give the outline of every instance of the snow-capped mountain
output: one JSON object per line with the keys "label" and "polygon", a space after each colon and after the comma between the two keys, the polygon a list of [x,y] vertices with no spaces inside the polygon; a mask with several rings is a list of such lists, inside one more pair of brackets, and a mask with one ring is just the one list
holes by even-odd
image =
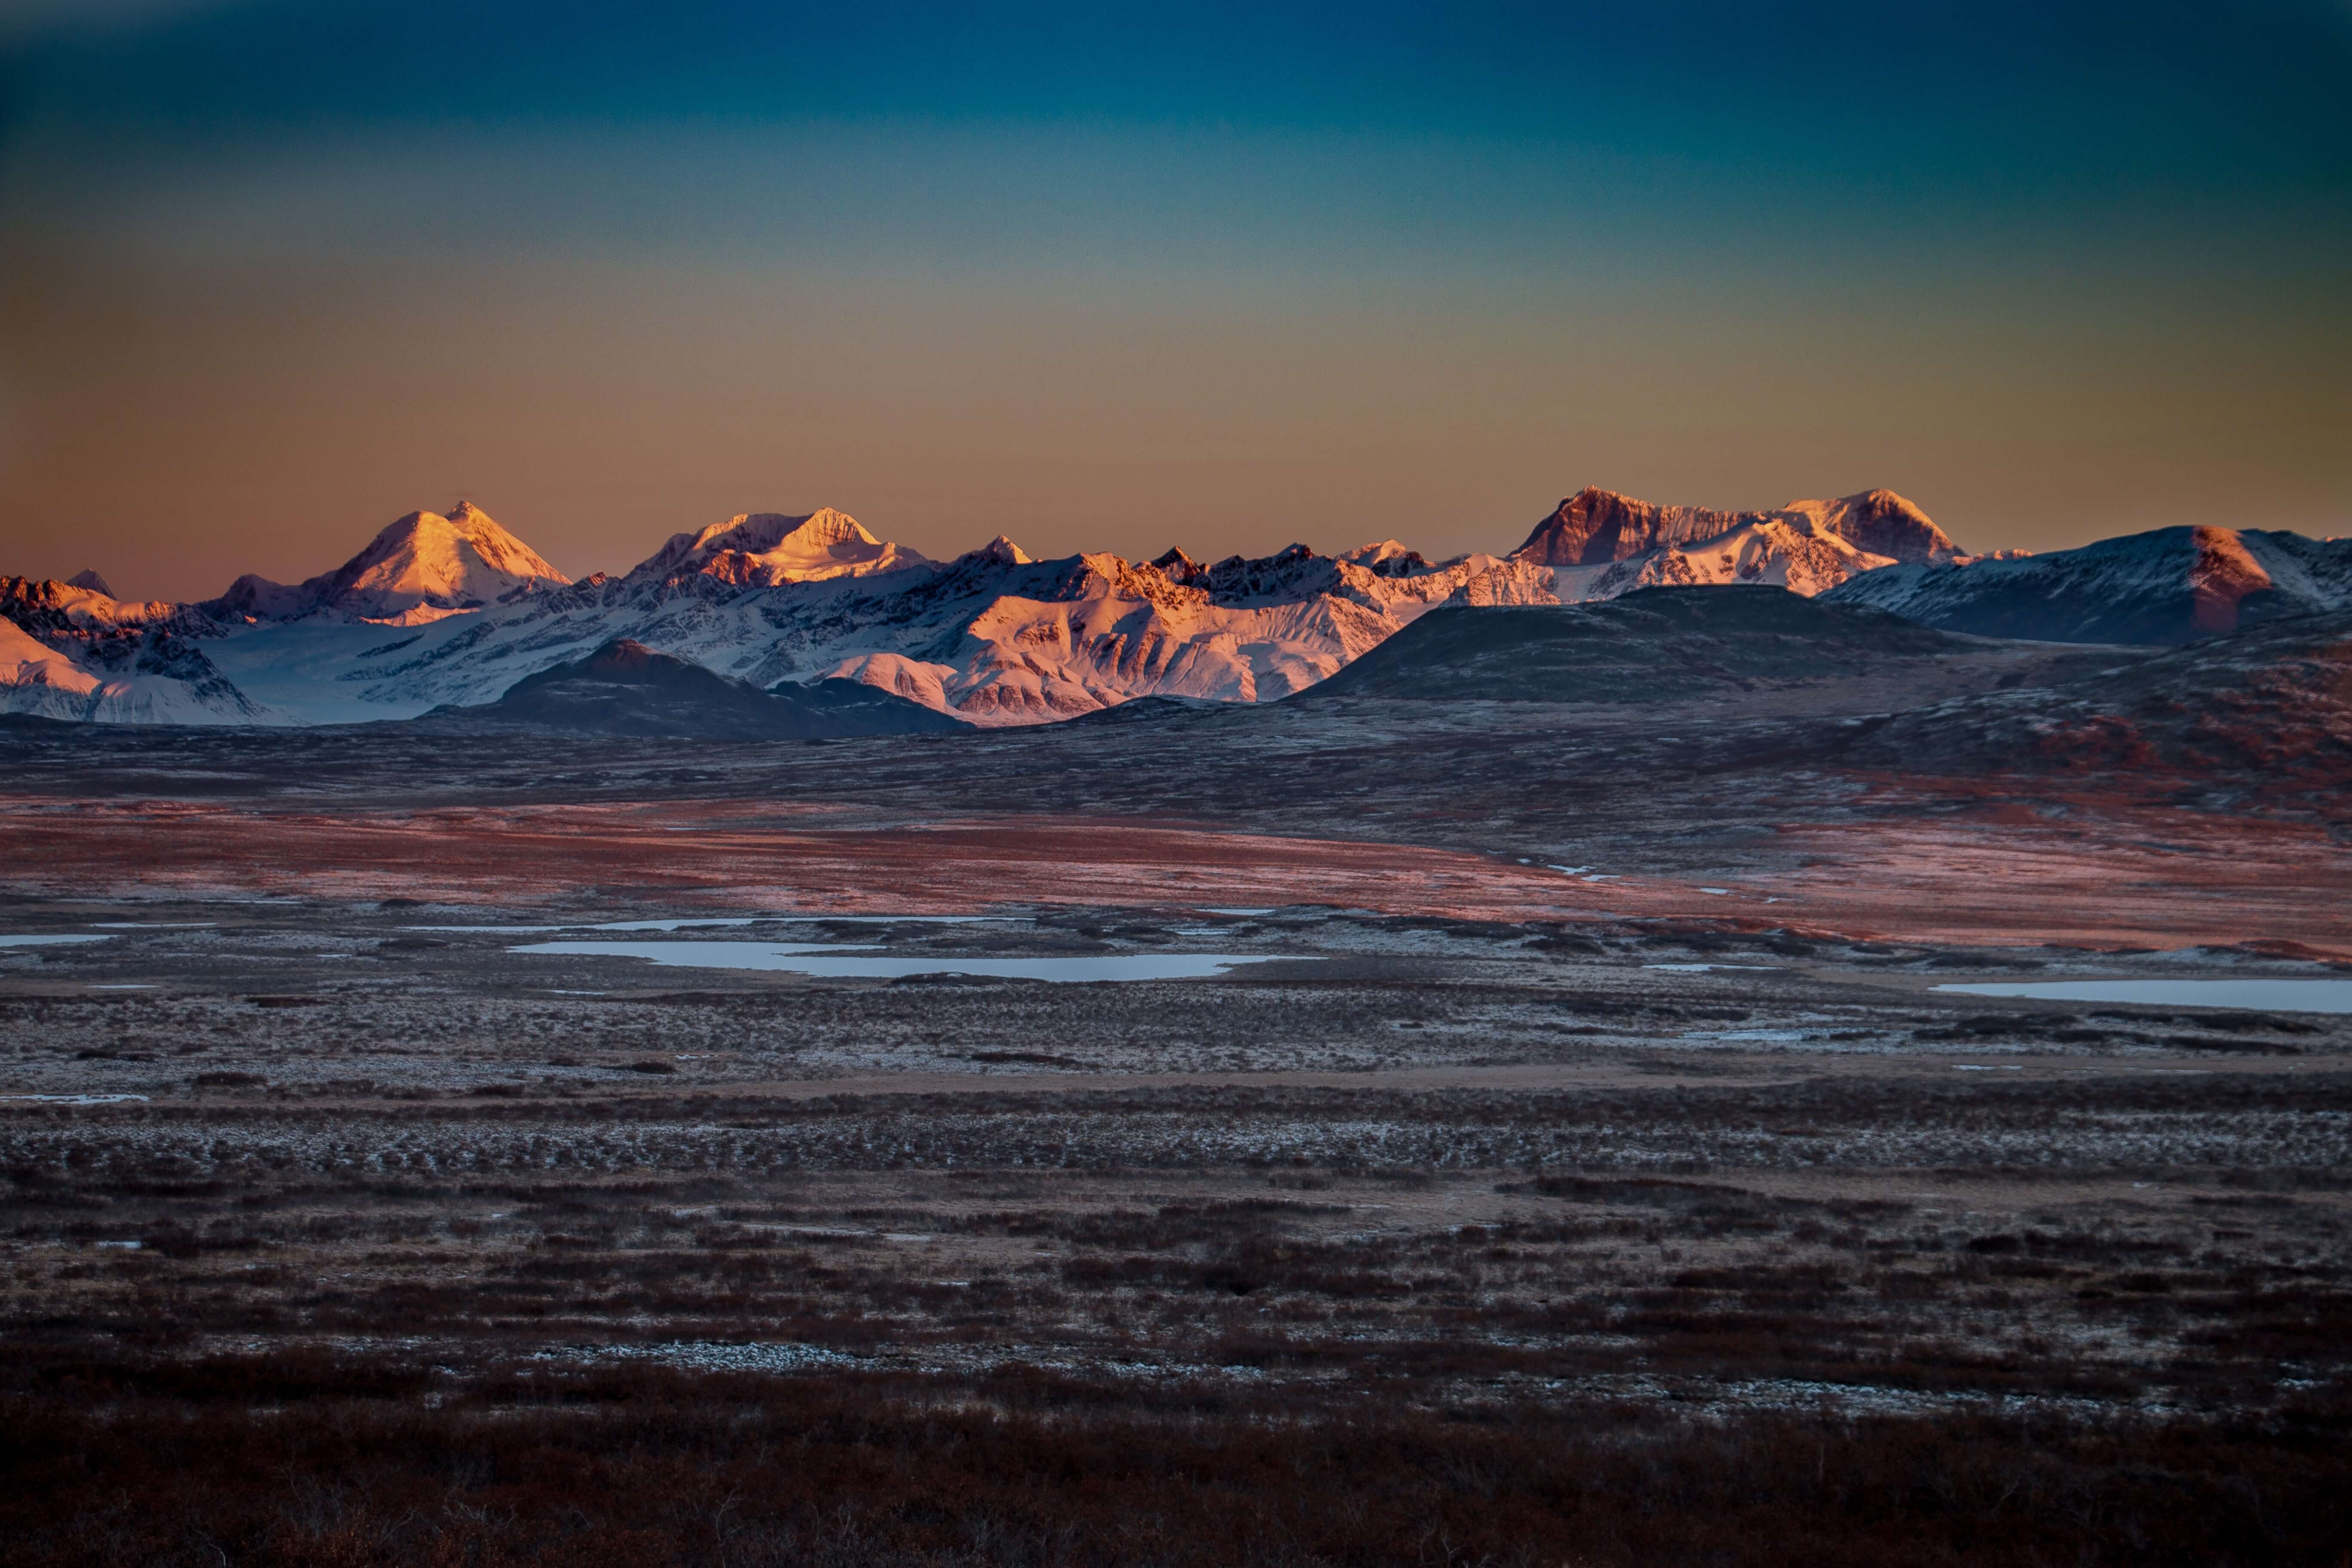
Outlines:
{"label": "snow-capped mountain", "polygon": [[421,625],[543,587],[564,585],[570,581],[528,546],[467,501],[446,516],[428,511],[412,512],[386,527],[357,555],[334,571],[290,586],[249,574],[237,579],[222,597],[200,607],[222,620],[286,620],[323,614],[397,626]]}
{"label": "snow-capped mountain", "polygon": [[1775,511],[1723,511],[1696,507],[1656,505],[1590,486],[1567,499],[1536,528],[1511,558],[1554,567],[1605,566],[1681,547],[1702,558],[1720,554],[1716,542],[1736,537],[1769,545],[1790,540],[1820,539],[1839,541],[1853,552],[1896,562],[1949,561],[1957,552],[1954,542],[1915,505],[1889,489],[1874,489],[1831,500],[1796,500]]}
{"label": "snow-capped mountain", "polygon": [[803,517],[770,513],[741,514],[694,534],[676,533],[658,552],[628,574],[631,580],[651,578],[667,584],[698,576],[738,586],[775,586],[785,584],[880,574],[933,564],[926,557],[903,546],[879,541],[846,514],[829,508]]}
{"label": "snow-capped mountain", "polygon": [[1549,573],[1481,556],[1396,577],[1296,547],[1271,557],[1201,565],[1177,552],[1148,564],[1101,552],[1039,562],[1003,537],[950,562],[934,563],[879,542],[838,513],[819,512],[785,530],[770,521],[751,531],[757,551],[689,535],[620,579],[594,577],[357,653],[334,678],[362,700],[395,709],[488,701],[533,669],[577,658],[621,636],[763,687],[836,677],[857,679],[981,723],[1035,722],[1077,715],[1139,695],[1169,694],[1246,701],[1284,695],[1324,677],[1424,610],[1476,581],[1492,602],[1549,602]]}
{"label": "snow-capped mountain", "polygon": [[294,722],[297,715],[255,703],[221,674],[189,631],[192,619],[181,607],[163,603],[122,603],[95,588],[12,576],[0,579],[0,710],[64,720],[180,724]]}
{"label": "snow-capped mountain", "polygon": [[[355,721],[494,701],[522,679],[624,639],[764,688],[843,676],[985,725],[1066,719],[1150,694],[1248,702],[1284,696],[1320,680],[1436,605],[1546,605],[1605,598],[1654,584],[1743,583],[1782,585],[1807,595],[1894,562],[1950,559],[1952,543],[1911,504],[1885,490],[1758,513],[1659,507],[1591,489],[1569,499],[1509,557],[1478,553],[1434,563],[1391,539],[1328,557],[1303,546],[1203,564],[1177,548],[1147,563],[1096,552],[1039,562],[1005,536],[945,563],[876,537],[843,512],[748,513],[672,539],[631,571],[572,582],[471,505],[401,518],[340,569],[291,586],[244,576],[217,600],[114,609],[114,621],[205,659],[205,711],[232,721]],[[100,673],[55,616],[18,629],[89,675]],[[11,702],[55,704],[58,690],[26,675]],[[94,607],[105,595],[51,583],[37,587]]]}
{"label": "snow-capped mountain", "polygon": [[2175,645],[2234,631],[2242,625],[2352,606],[2352,540],[2316,541],[2293,532],[2181,526],[2102,541],[2079,549],[2032,555],[2011,554],[1900,566],[1848,581],[1830,594],[1834,602],[1868,605],[1937,626],[1982,635],[2073,642]]}

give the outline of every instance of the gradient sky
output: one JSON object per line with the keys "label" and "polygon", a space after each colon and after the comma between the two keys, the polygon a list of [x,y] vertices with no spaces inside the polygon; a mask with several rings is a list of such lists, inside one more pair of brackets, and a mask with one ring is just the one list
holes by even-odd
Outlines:
{"label": "gradient sky", "polygon": [[946,555],[1007,531],[1034,553],[1338,548],[1391,535],[1433,554],[1513,546],[1561,494],[1592,482],[1656,500],[1751,507],[1884,485],[1910,495],[1969,548],[2052,548],[2180,521],[2352,533],[2352,4],[1900,4],[945,5],[373,0],[0,0],[0,574],[100,570],[125,596],[212,595],[244,569],[291,580],[331,568],[397,514],[471,498],[570,573],[625,569],[667,536],[743,510],[843,506],[880,533]]}

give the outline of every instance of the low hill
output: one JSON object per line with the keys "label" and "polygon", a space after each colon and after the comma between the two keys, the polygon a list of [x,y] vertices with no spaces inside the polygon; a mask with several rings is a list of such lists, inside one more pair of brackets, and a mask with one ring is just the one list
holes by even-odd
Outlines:
{"label": "low hill", "polygon": [[811,686],[782,685],[769,691],[656,651],[633,640],[619,638],[582,660],[554,667],[518,681],[495,703],[436,710],[432,718],[543,726],[614,735],[755,741],[824,739],[953,731],[967,728],[961,721],[897,695],[848,680],[824,680]]}
{"label": "low hill", "polygon": [[1631,703],[1670,701],[1720,690],[1849,675],[1895,660],[1916,660],[1977,649],[1979,643],[1869,608],[1834,606],[1774,587],[1649,588],[1604,603],[1545,607],[1445,608],[1431,612],[1294,701],[1355,697],[1395,700]]}
{"label": "low hill", "polygon": [[1847,761],[1917,772],[2032,771],[2037,772],[2178,771],[2252,784],[2290,780],[2338,785],[2352,782],[2352,609],[2266,623],[2230,636],[2201,641],[2054,686],[1976,695],[1896,714],[1857,742]]}

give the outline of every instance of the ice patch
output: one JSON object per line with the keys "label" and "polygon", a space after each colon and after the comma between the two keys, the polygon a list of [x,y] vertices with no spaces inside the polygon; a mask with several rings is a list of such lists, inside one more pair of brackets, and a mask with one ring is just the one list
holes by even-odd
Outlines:
{"label": "ice patch", "polygon": [[1943,984],[1932,988],[1937,992],[2047,1000],[2237,1009],[2269,1009],[2325,1014],[2352,1014],[2352,979],[2290,979],[2142,980],[2128,979],[2061,982]]}
{"label": "ice patch", "polygon": [[38,935],[0,935],[0,947],[28,947],[93,942],[113,939],[110,936],[77,934]]}
{"label": "ice patch", "polygon": [[562,956],[647,959],[659,965],[793,973],[824,978],[902,978],[930,973],[1067,983],[1172,980],[1215,977],[1234,967],[1276,961],[1272,955],[1139,953],[1078,957],[1018,958],[974,958],[948,955],[908,957],[841,955],[856,950],[837,945],[784,946],[768,942],[679,941],[646,942],[556,942],[517,946],[511,952]]}
{"label": "ice patch", "polygon": [[1705,973],[1718,970],[1774,972],[1783,966],[1773,965],[1696,963],[1661,963],[1643,965],[1643,969],[1675,973]]}
{"label": "ice patch", "polygon": [[751,917],[704,917],[628,921],[505,925],[414,925],[398,928],[404,931],[509,934],[527,934],[563,931],[672,931],[707,928],[737,928],[773,922],[832,922],[870,924],[921,923],[950,924],[1024,920],[1024,916],[973,915],[850,915],[794,912]]}
{"label": "ice patch", "polygon": [[128,1093],[86,1093],[46,1094],[29,1094],[0,1095],[0,1100],[74,1105],[95,1105],[129,1102],[145,1102],[149,1096]]}

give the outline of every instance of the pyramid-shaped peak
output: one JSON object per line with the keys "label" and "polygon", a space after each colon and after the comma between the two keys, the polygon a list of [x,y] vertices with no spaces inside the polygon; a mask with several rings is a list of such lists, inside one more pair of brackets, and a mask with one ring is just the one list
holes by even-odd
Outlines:
{"label": "pyramid-shaped peak", "polygon": [[484,605],[521,589],[567,584],[570,580],[528,545],[469,503],[460,502],[448,516],[423,510],[404,515],[381,530],[365,549],[337,570],[304,583],[279,613],[299,614],[330,611],[408,624]]}
{"label": "pyramid-shaped peak", "polygon": [[94,569],[85,569],[66,580],[67,586],[98,594],[110,599],[116,596],[105,579]]}
{"label": "pyramid-shaped peak", "polygon": [[793,535],[807,542],[877,544],[882,542],[847,513],[831,508],[819,508],[793,531]]}

